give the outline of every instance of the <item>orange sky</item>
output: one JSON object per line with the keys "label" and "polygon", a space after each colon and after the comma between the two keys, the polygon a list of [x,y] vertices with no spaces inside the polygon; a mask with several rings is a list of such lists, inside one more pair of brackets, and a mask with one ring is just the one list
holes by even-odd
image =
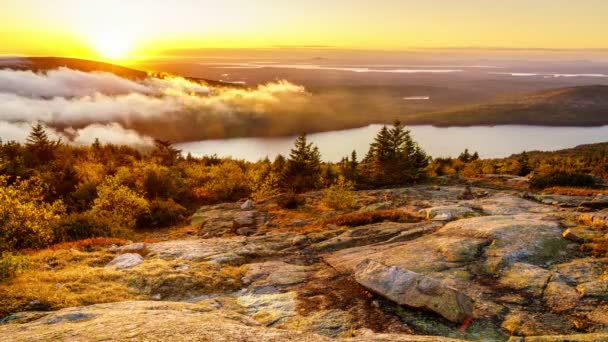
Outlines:
{"label": "orange sky", "polygon": [[362,49],[394,49],[448,47],[572,48],[608,48],[608,0],[390,0],[291,0],[177,0],[173,1],[151,0],[106,0],[102,1],[80,0],[0,0],[0,54],[53,55],[106,58],[123,58],[161,54],[163,50],[182,48],[251,48],[257,47],[314,45]]}

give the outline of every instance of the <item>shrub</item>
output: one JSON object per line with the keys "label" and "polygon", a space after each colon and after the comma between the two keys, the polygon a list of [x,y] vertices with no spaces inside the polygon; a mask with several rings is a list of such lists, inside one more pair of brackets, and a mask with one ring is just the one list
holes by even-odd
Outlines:
{"label": "shrub", "polygon": [[247,177],[242,167],[236,161],[228,160],[219,165],[212,166],[210,167],[206,176],[206,182],[203,187],[209,194],[213,194],[219,201],[233,201],[241,198],[246,197],[250,194],[251,190],[248,186],[248,182]]}
{"label": "shrub", "polygon": [[149,204],[141,195],[123,185],[114,177],[106,177],[106,179],[97,189],[98,197],[95,201],[91,213],[96,215],[110,219],[113,224],[123,228],[129,229],[135,227],[137,217],[149,211]]}
{"label": "shrub", "polygon": [[82,183],[77,187],[75,191],[71,192],[66,199],[66,205],[68,206],[68,210],[71,210],[81,212],[90,209],[94,201],[97,196],[97,185],[93,183],[85,182],[87,183]]}
{"label": "shrub", "polygon": [[14,277],[16,275],[22,272],[27,268],[28,264],[28,259],[26,256],[18,255],[14,255],[11,253],[5,252],[4,251],[0,257],[0,281],[3,280]]}
{"label": "shrub", "polygon": [[173,225],[179,222],[187,213],[184,207],[176,203],[171,199],[167,200],[155,200],[151,201],[149,206],[150,210],[137,218],[137,226],[142,228],[161,227],[165,227]]}
{"label": "shrub", "polygon": [[387,221],[408,223],[409,222],[417,222],[421,219],[416,218],[411,215],[399,210],[376,210],[374,211],[368,211],[351,213],[333,217],[325,221],[325,225],[332,224],[340,226],[346,226],[353,227],[377,223]]}
{"label": "shrub", "polygon": [[14,184],[8,185],[6,177],[0,176],[0,251],[44,247],[52,243],[54,239],[52,225],[60,219],[60,215],[64,213],[65,207],[61,201],[56,201],[50,204],[43,201],[44,193],[44,188],[38,178],[32,178],[26,181],[17,180]]}
{"label": "shrub", "polygon": [[249,184],[251,184],[252,196],[256,200],[270,197],[279,194],[280,179],[280,175],[273,171],[271,162],[261,162],[249,168],[247,174]]}
{"label": "shrub", "polygon": [[295,209],[305,204],[305,198],[301,196],[294,193],[288,193],[284,194],[278,196],[277,202],[278,206],[284,209]]}
{"label": "shrub", "polygon": [[596,180],[592,175],[586,174],[562,171],[556,171],[549,173],[535,176],[531,178],[529,184],[532,189],[544,189],[550,187],[560,186],[583,187],[592,187],[596,186]]}
{"label": "shrub", "polygon": [[336,209],[346,209],[353,208],[356,204],[355,197],[352,193],[354,188],[354,184],[350,181],[346,180],[343,176],[339,176],[337,182],[330,186],[324,193],[324,203],[331,208]]}
{"label": "shrub", "polygon": [[106,218],[102,216],[97,216],[91,212],[87,212],[83,213],[73,213],[63,218],[58,222],[53,225],[53,230],[56,242],[61,242],[74,241],[96,237],[110,237],[118,233],[112,231],[112,223]]}

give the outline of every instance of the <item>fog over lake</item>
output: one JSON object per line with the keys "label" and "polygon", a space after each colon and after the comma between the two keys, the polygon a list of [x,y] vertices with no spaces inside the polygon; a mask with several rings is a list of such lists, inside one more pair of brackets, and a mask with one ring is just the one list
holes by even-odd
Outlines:
{"label": "fog over lake", "polygon": [[[434,157],[456,157],[466,148],[472,151],[478,151],[482,158],[493,158],[504,157],[524,151],[539,150],[555,150],[572,147],[582,144],[602,142],[608,141],[608,126],[596,127],[554,127],[513,125],[495,126],[451,127],[443,128],[425,125],[408,127],[414,138],[428,154]],[[252,161],[258,160],[267,156],[272,159],[279,153],[287,155],[292,147],[295,137],[283,137],[279,138],[240,138],[220,140],[210,140],[178,144],[177,147],[183,150],[184,154],[190,153],[194,156],[200,156],[216,154],[220,157],[230,157]],[[344,156],[349,155],[352,150],[356,150],[360,159],[364,156],[370,144],[382,125],[371,125],[360,128],[311,134],[308,140],[319,146],[324,161],[338,161]]]}

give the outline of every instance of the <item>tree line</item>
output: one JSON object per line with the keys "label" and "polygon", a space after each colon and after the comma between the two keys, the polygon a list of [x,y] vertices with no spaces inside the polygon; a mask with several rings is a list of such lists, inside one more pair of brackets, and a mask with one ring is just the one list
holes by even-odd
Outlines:
{"label": "tree line", "polygon": [[316,190],[344,188],[355,189],[400,186],[422,181],[426,175],[425,168],[431,160],[398,121],[391,128],[385,127],[379,132],[364,159],[358,162],[355,151],[340,163],[323,163],[319,149],[308,141],[305,134],[298,136],[288,156],[279,155],[272,162],[267,158],[254,163],[213,156],[195,158],[190,155],[185,156],[169,142],[157,140],[153,148],[142,151],[132,147],[101,143],[97,140],[89,146],[72,146],[49,138],[42,123],[33,126],[25,144],[12,141],[0,142],[0,251],[27,248],[40,248],[53,243],[99,236],[122,236],[139,227],[144,228],[170,226],[180,221],[200,205],[239,200],[247,197],[262,198],[284,193],[299,193]]}

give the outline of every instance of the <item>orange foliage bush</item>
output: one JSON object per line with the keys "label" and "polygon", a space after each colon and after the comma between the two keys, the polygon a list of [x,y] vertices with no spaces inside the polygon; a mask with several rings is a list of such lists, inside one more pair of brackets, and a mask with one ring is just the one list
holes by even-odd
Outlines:
{"label": "orange foliage bush", "polygon": [[325,225],[334,224],[340,226],[346,226],[353,227],[377,223],[386,221],[407,223],[408,222],[417,222],[421,220],[413,216],[402,211],[396,210],[376,210],[372,211],[356,212],[333,217],[325,221]]}

